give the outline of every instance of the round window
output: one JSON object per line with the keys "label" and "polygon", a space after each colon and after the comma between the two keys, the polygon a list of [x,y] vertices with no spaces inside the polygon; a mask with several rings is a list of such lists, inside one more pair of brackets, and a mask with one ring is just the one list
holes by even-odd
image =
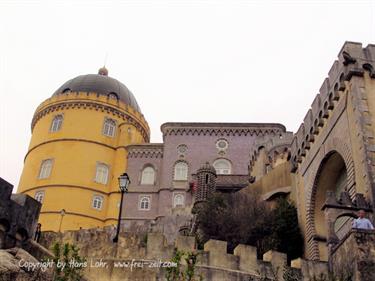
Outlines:
{"label": "round window", "polygon": [[187,146],[184,144],[180,145],[177,147],[177,152],[180,154],[185,154],[187,151]]}
{"label": "round window", "polygon": [[228,142],[224,139],[219,139],[216,143],[216,147],[220,150],[226,150],[228,147]]}

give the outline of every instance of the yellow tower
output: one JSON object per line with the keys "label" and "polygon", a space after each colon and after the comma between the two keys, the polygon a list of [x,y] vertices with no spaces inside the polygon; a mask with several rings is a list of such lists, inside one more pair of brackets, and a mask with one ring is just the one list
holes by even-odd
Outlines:
{"label": "yellow tower", "polygon": [[83,228],[100,227],[116,223],[118,217],[120,197],[117,179],[127,168],[127,145],[140,143],[149,142],[149,128],[132,93],[120,82],[108,76],[107,68],[101,68],[98,74],[91,74],[79,76],[65,83],[48,99],[43,102],[36,110],[31,123],[32,136],[27,154],[24,160],[24,166],[19,185],[18,192],[27,194],[42,202],[42,207],[39,221],[44,231],[73,230]]}

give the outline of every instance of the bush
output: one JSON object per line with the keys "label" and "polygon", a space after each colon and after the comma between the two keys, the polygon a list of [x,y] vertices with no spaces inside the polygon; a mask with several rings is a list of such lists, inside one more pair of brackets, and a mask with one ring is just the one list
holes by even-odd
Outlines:
{"label": "bush", "polygon": [[198,241],[201,245],[210,239],[214,239],[227,241],[228,245],[228,252],[232,253],[234,249],[239,243],[256,246],[258,250],[258,258],[261,258],[265,252],[272,249],[282,252],[287,253],[289,261],[302,255],[303,251],[303,242],[298,223],[297,212],[296,208],[285,199],[278,199],[275,209],[271,209],[266,202],[260,200],[259,196],[256,192],[249,193],[237,192],[239,193],[228,194],[214,193],[208,200],[198,211],[198,223],[199,221]]}

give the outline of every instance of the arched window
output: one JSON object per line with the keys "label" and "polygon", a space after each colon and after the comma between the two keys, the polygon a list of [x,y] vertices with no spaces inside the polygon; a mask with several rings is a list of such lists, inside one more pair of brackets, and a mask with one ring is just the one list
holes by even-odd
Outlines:
{"label": "arched window", "polygon": [[142,210],[150,210],[151,206],[151,201],[150,196],[141,196],[139,202],[139,209]]}
{"label": "arched window", "polygon": [[174,169],[174,180],[179,180],[186,181],[188,177],[188,166],[186,162],[179,162],[175,164]]}
{"label": "arched window", "polygon": [[104,201],[103,197],[99,195],[94,195],[93,198],[92,202],[92,206],[94,209],[101,210],[103,205],[103,201]]}
{"label": "arched window", "polygon": [[217,159],[213,164],[213,165],[215,169],[217,174],[231,174],[231,164],[228,160],[224,159]]}
{"label": "arched window", "polygon": [[109,171],[109,167],[106,164],[102,163],[97,163],[96,169],[96,173],[95,180],[97,183],[106,184],[107,184],[108,180]]}
{"label": "arched window", "polygon": [[116,128],[116,122],[113,120],[109,118],[105,118],[104,124],[103,127],[103,135],[111,137],[114,137]]}
{"label": "arched window", "polygon": [[144,185],[154,185],[155,179],[155,169],[149,166],[143,169],[141,177],[141,184]]}
{"label": "arched window", "polygon": [[45,192],[43,191],[37,191],[35,194],[34,198],[41,203],[43,203],[44,195],[45,197]]}
{"label": "arched window", "polygon": [[49,178],[50,174],[51,174],[52,166],[53,162],[52,159],[47,159],[42,161],[39,174],[39,179],[42,179]]}
{"label": "arched window", "polygon": [[182,194],[176,194],[175,196],[174,194],[173,205],[175,207],[183,207],[184,205],[184,195]]}
{"label": "arched window", "polygon": [[62,125],[63,120],[63,116],[61,115],[56,115],[53,119],[51,124],[50,131],[51,132],[55,132],[60,130]]}

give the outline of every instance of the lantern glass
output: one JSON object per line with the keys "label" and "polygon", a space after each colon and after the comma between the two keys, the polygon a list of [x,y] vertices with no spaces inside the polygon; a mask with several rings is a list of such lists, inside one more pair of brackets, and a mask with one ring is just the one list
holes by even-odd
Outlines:
{"label": "lantern glass", "polygon": [[128,177],[127,173],[125,173],[121,175],[118,179],[119,183],[119,187],[122,192],[124,192],[128,190],[128,186],[130,182],[129,175]]}

